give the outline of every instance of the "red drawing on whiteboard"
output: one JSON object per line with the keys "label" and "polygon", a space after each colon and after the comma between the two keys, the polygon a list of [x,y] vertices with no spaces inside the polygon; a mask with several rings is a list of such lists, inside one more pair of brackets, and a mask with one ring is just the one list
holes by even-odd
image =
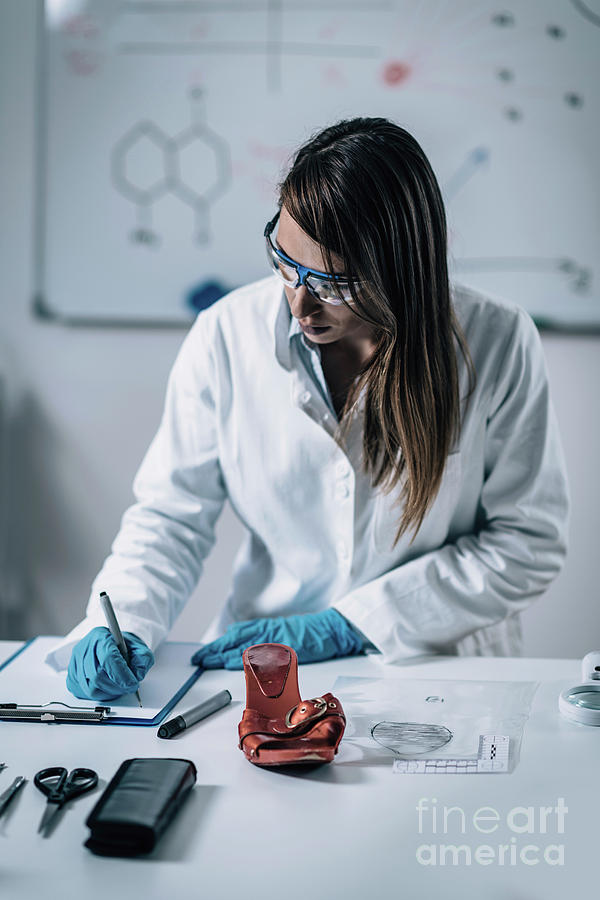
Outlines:
{"label": "red drawing on whiteboard", "polygon": [[280,164],[286,160],[289,154],[289,148],[264,144],[260,141],[256,139],[252,139],[247,142],[247,147],[250,155],[258,159],[270,160]]}
{"label": "red drawing on whiteboard", "polygon": [[70,49],[72,50],[65,51],[63,55],[65,60],[73,74],[83,76],[94,74],[99,68],[103,60],[103,56],[99,52],[84,50]]}
{"label": "red drawing on whiteboard", "polygon": [[339,21],[333,20],[321,27],[319,31],[319,37],[326,39],[332,39],[336,34],[339,30]]}
{"label": "red drawing on whiteboard", "polygon": [[200,40],[205,37],[210,30],[211,24],[207,21],[199,21],[192,26],[190,32],[190,37],[195,40]]}
{"label": "red drawing on whiteboard", "polygon": [[323,68],[322,73],[322,81],[332,86],[342,86],[346,84],[347,80],[342,70],[337,66],[332,64]]}
{"label": "red drawing on whiteboard", "polygon": [[384,67],[382,77],[384,82],[389,86],[397,86],[407,81],[412,71],[410,66],[402,61],[397,60],[388,62]]}
{"label": "red drawing on whiteboard", "polygon": [[98,36],[100,29],[98,24],[91,15],[80,14],[71,16],[67,19],[62,27],[63,33],[72,36],[88,38],[94,38]]}

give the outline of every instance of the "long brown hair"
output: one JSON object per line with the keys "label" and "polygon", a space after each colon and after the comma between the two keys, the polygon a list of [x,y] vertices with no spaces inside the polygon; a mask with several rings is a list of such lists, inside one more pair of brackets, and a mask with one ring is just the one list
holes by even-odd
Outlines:
{"label": "long brown hair", "polygon": [[329,271],[334,271],[332,255],[340,257],[351,280],[363,283],[359,291],[351,282],[353,311],[377,330],[376,351],[362,368],[347,397],[337,437],[342,442],[348,429],[351,411],[365,391],[363,461],[374,486],[390,493],[402,479],[399,501],[404,506],[394,544],[408,528],[414,528],[413,540],[440,487],[448,453],[461,428],[457,348],[463,353],[468,369],[470,390],[474,383],[474,367],[452,307],[447,262],[447,227],[443,200],[433,169],[419,144],[407,131],[385,118],[357,118],[336,123],[315,135],[297,153],[290,170],[280,186],[280,202],[305,233],[321,246]]}

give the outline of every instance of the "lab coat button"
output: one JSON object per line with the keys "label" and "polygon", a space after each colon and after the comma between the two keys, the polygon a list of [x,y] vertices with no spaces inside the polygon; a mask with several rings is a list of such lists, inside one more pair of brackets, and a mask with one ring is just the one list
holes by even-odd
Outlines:
{"label": "lab coat button", "polygon": [[337,475],[341,477],[347,476],[349,473],[349,467],[347,463],[343,461],[339,461],[336,465],[335,470]]}
{"label": "lab coat button", "polygon": [[343,499],[347,498],[349,494],[349,489],[346,483],[341,483],[337,485],[336,492],[336,497],[339,499]]}
{"label": "lab coat button", "polygon": [[305,405],[310,401],[311,397],[311,396],[310,392],[306,391],[300,395],[300,402],[304,405]]}

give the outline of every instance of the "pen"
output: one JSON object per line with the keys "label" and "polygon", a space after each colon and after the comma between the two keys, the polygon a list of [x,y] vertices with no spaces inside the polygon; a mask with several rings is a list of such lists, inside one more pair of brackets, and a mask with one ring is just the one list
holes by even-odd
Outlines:
{"label": "pen", "polygon": [[161,725],[157,733],[159,737],[167,739],[173,737],[196,723],[227,705],[231,702],[232,697],[228,690],[224,690],[195,707],[179,715],[173,719]]}
{"label": "pen", "polygon": [[[129,664],[129,652],[118,623],[109,597],[107,593],[103,591],[100,594],[100,600],[107,622],[110,631],[126,663]],[[135,690],[135,695],[141,708],[142,706],[139,690]]]}

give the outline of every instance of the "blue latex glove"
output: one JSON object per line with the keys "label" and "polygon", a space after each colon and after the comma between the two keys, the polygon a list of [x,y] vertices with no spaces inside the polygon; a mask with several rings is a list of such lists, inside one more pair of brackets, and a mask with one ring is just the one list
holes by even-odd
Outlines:
{"label": "blue latex glove", "polygon": [[332,607],[318,613],[294,615],[288,617],[262,618],[231,624],[224,635],[199,649],[191,659],[192,664],[208,668],[243,669],[242,654],[245,647],[261,643],[281,643],[291,646],[296,652],[300,664],[357,654],[363,649],[363,638],[343,615]]}
{"label": "blue latex glove", "polygon": [[149,669],[154,663],[154,655],[144,642],[135,635],[129,632],[122,633],[130,655],[129,667],[125,662],[108,628],[104,627],[95,627],[82,639],[77,643],[73,649],[68,669],[66,683],[68,690],[78,698],[105,701],[116,699],[123,695],[135,692]]}

